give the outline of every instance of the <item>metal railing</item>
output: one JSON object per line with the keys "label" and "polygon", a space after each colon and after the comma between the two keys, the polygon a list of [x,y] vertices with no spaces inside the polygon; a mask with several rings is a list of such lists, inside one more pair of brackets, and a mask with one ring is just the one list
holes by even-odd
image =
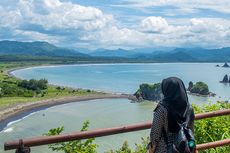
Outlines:
{"label": "metal railing", "polygon": [[[23,139],[13,141],[5,142],[4,147],[5,150],[9,150],[21,148],[23,146],[30,147],[44,145],[61,142],[65,142],[68,141],[85,139],[99,137],[117,134],[136,131],[143,130],[151,128],[151,122],[145,122],[147,123],[142,123],[124,126],[118,127],[100,129],[88,131],[69,133],[71,134],[66,134],[54,136],[43,136],[25,139],[21,140]],[[227,110],[222,110],[211,112],[204,113],[195,115],[195,120],[197,120],[214,117],[226,115],[230,115],[230,109],[225,109]],[[227,139],[219,141],[202,144],[198,144],[197,146],[197,150],[203,150],[205,149],[217,147],[230,144],[230,139]]]}

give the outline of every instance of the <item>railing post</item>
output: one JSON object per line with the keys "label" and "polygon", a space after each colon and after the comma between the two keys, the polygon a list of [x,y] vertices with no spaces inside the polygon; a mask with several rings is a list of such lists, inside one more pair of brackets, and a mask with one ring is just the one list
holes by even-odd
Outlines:
{"label": "railing post", "polygon": [[19,141],[19,147],[17,148],[15,153],[30,153],[31,151],[30,147],[25,147],[23,143],[23,141],[21,138]]}

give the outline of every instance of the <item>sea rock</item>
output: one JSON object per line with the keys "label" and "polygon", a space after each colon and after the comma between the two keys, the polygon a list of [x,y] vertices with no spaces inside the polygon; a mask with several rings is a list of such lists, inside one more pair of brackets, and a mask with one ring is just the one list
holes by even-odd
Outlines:
{"label": "sea rock", "polygon": [[221,67],[230,67],[227,63],[226,61],[225,64]]}
{"label": "sea rock", "polygon": [[226,74],[223,79],[223,80],[219,82],[221,83],[229,83],[230,79],[228,79],[228,75]]}
{"label": "sea rock", "polygon": [[194,85],[193,86],[190,91],[192,94],[203,95],[209,95],[210,92],[209,91],[208,85],[203,82],[198,82]]}
{"label": "sea rock", "polygon": [[216,67],[220,67],[217,63]]}
{"label": "sea rock", "polygon": [[140,85],[138,90],[136,91],[134,95],[137,99],[137,101],[149,100],[152,101],[160,101],[162,97],[161,86],[161,84],[159,83],[151,84],[147,84],[145,83]]}
{"label": "sea rock", "polygon": [[187,90],[190,91],[191,91],[191,90],[193,86],[193,82],[191,81],[190,80],[189,85]]}

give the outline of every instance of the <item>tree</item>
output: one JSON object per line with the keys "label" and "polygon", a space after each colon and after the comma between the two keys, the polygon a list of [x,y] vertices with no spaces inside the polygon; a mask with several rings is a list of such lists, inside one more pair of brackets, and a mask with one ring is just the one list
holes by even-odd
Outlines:
{"label": "tree", "polygon": [[193,86],[190,91],[191,93],[195,93],[203,95],[208,95],[209,94],[209,90],[208,85],[203,82],[198,82],[194,85]]}
{"label": "tree", "polygon": [[34,80],[36,79],[30,79],[29,81],[25,80],[23,80],[20,82],[18,84],[19,87],[25,88],[29,90],[38,91],[47,89],[48,85],[47,86],[48,82],[46,79]]}

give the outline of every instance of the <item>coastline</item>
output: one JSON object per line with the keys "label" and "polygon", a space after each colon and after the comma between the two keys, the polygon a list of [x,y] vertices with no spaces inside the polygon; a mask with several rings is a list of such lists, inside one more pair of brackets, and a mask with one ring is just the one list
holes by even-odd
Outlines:
{"label": "coastline", "polygon": [[76,102],[91,100],[98,99],[106,99],[125,98],[129,98],[129,95],[123,94],[114,94],[104,93],[106,94],[98,95],[100,94],[95,94],[83,96],[73,96],[49,99],[35,102],[31,102],[20,104],[15,105],[8,108],[0,112],[0,122],[4,122],[3,121],[27,111],[33,110],[35,111],[40,109],[38,108],[46,108],[57,105],[69,103]]}
{"label": "coastline", "polygon": [[[25,112],[35,112],[40,110],[43,109],[57,105],[65,104],[68,103],[85,101],[99,99],[115,99],[124,98],[128,99],[132,98],[132,95],[126,94],[109,93],[99,92],[100,93],[88,94],[90,95],[76,96],[66,96],[55,98],[45,99],[47,100],[36,101],[24,103],[17,104],[9,106],[8,108],[4,108],[4,110],[1,110],[0,115],[0,124],[4,124],[6,126],[8,122],[9,122],[15,119],[12,118],[16,118],[18,116],[22,117],[26,115],[20,115],[23,114],[29,114]],[[17,78],[15,79],[19,79],[21,78],[16,77],[12,72],[17,70],[34,67],[43,66],[55,66],[57,65],[52,65],[46,64],[44,65],[28,66],[22,67],[18,67],[6,70],[5,73],[9,76]],[[2,130],[1,126],[0,128],[0,132]],[[54,84],[50,84],[48,85],[52,85]]]}

